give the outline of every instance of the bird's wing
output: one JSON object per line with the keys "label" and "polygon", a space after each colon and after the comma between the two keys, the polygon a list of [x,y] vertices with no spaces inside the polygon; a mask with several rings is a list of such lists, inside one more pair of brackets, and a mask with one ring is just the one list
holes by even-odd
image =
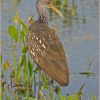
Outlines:
{"label": "bird's wing", "polygon": [[[52,79],[56,81],[61,85],[63,86],[68,85],[69,81],[69,73],[67,61],[63,47],[63,46],[60,40],[59,39],[58,35],[53,31],[55,30],[50,29],[48,26],[44,25],[39,25],[38,28],[38,30],[36,26],[35,25],[32,29],[31,27],[30,30],[31,36],[30,37],[31,39],[34,34],[39,34],[37,35],[38,39],[37,42],[35,38],[35,40],[30,42],[31,41],[29,41],[31,45],[30,50],[32,50],[31,46],[32,47],[35,47],[32,49],[35,49],[34,52],[36,56],[35,58],[33,55],[33,57],[35,61],[43,71],[49,75]],[[39,39],[40,38],[39,35],[41,35],[41,40]],[[39,50],[36,51],[37,47]],[[35,29],[33,28],[36,27]],[[41,41],[41,43],[39,42]],[[42,41],[43,40],[45,41]],[[34,45],[36,46],[33,46]]]}

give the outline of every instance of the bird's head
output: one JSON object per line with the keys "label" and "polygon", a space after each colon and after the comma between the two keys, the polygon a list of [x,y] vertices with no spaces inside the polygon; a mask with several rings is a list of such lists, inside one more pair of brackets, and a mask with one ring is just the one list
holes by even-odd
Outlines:
{"label": "bird's head", "polygon": [[[51,0],[37,0],[37,4],[41,7],[40,8],[47,9],[45,8],[50,8],[62,18],[64,18],[60,11],[52,4]],[[40,10],[41,10],[42,9],[40,9]]]}

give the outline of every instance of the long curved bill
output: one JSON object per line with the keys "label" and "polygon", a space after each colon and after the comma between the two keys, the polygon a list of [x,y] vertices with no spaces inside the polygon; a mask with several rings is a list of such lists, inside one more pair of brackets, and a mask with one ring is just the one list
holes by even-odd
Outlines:
{"label": "long curved bill", "polygon": [[60,11],[50,2],[47,6],[53,10],[55,12],[62,18],[64,19],[64,18]]}

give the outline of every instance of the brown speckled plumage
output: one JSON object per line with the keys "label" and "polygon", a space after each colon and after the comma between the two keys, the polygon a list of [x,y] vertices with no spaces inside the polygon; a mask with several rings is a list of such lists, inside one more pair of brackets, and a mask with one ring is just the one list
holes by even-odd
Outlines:
{"label": "brown speckled plumage", "polygon": [[65,54],[62,43],[61,42],[58,36],[53,29],[49,28],[47,23],[39,22],[39,20],[38,20],[33,23],[31,23],[29,27],[28,42],[29,51],[32,57],[36,63],[40,68],[41,69],[50,76],[53,80],[57,81],[60,85],[65,86],[69,84],[69,73],[67,60]]}

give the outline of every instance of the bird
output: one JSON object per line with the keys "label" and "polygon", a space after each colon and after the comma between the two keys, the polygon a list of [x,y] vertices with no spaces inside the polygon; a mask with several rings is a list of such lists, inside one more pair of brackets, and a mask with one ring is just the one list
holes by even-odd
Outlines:
{"label": "bird", "polygon": [[55,31],[53,30],[55,29],[50,28],[48,24],[49,18],[48,9],[46,8],[50,8],[61,17],[63,18],[63,16],[60,12],[53,4],[51,0],[37,0],[36,3],[36,9],[38,14],[38,18],[33,23],[32,20],[30,24],[29,25],[28,42],[28,50],[32,58],[37,65],[40,69],[41,70],[47,74],[51,79],[55,81],[62,86],[68,86],[69,82],[69,73],[68,58],[66,56],[63,45],[62,44],[59,37]]}

